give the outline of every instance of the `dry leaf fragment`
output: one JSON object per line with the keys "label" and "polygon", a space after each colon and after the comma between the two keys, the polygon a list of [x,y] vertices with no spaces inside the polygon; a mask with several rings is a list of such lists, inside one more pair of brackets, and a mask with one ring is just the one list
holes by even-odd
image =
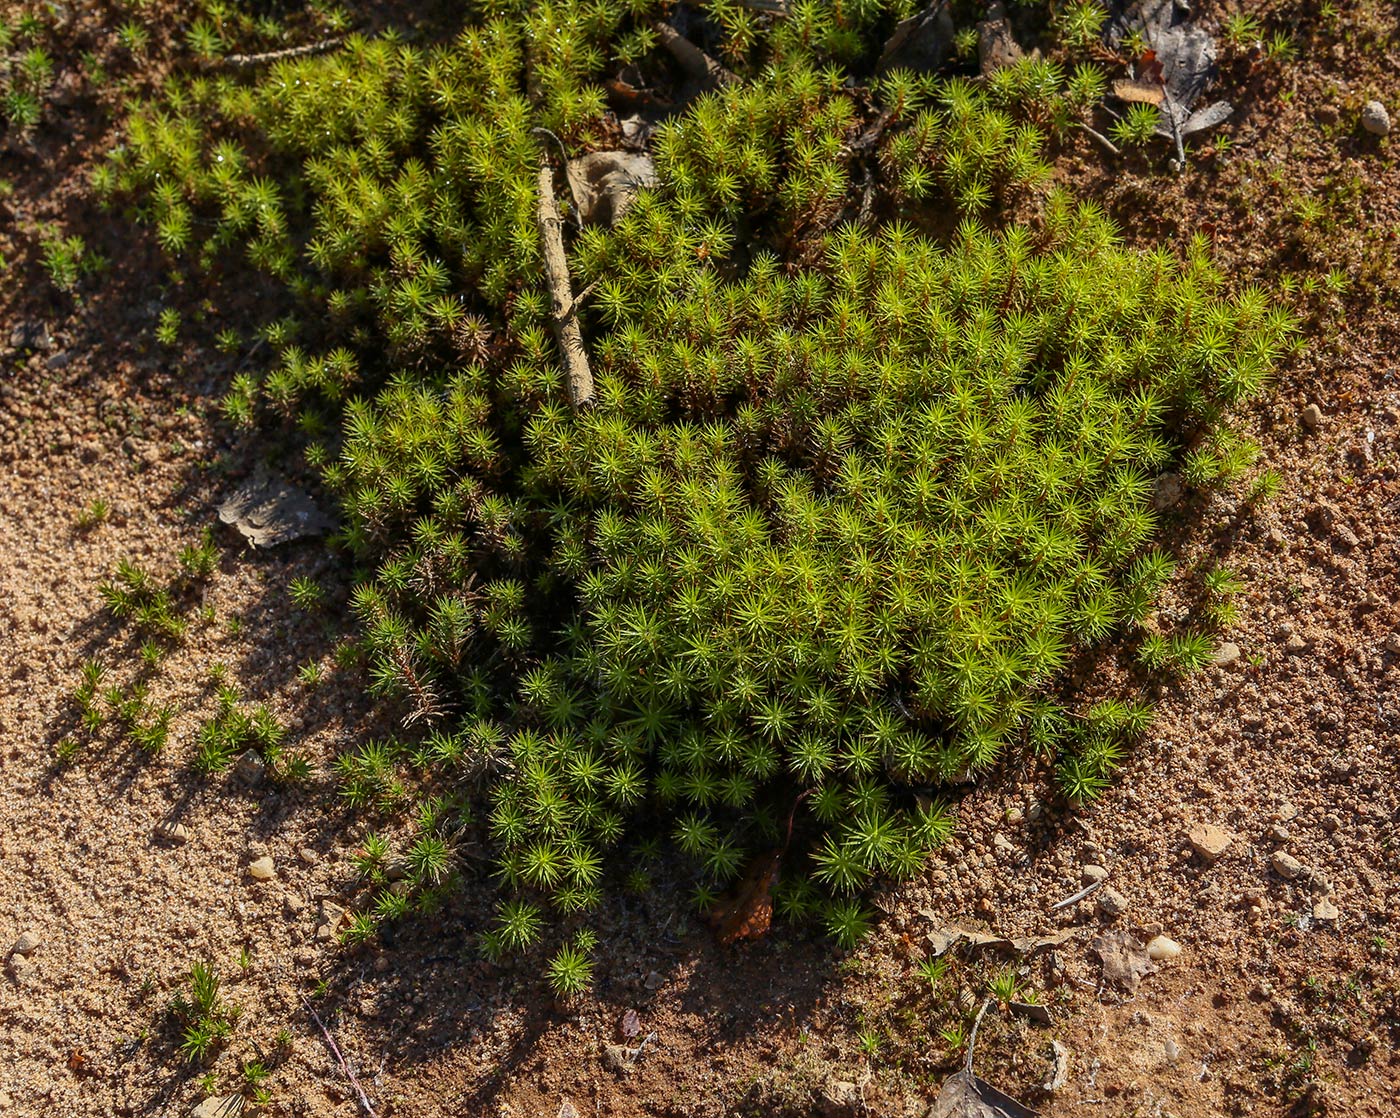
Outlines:
{"label": "dry leaf fragment", "polygon": [[1128,102],[1149,104],[1155,106],[1160,106],[1164,100],[1163,88],[1160,84],[1134,79],[1121,79],[1114,81],[1112,87],[1113,95],[1120,100]]}
{"label": "dry leaf fragment", "polygon": [[1233,113],[1233,106],[1229,101],[1215,101],[1208,106],[1193,113],[1180,125],[1180,133],[1184,136],[1212,128],[1222,123]]}
{"label": "dry leaf fragment", "polygon": [[333,525],[332,520],[318,509],[308,494],[285,480],[260,467],[249,481],[224,500],[219,509],[219,520],[234,527],[255,547],[270,547],[303,537],[323,534]]}
{"label": "dry leaf fragment", "polygon": [[[967,942],[972,949],[988,948],[1006,951],[1021,955],[1031,954],[1049,948],[1056,947],[1078,934],[1079,929],[1071,928],[1044,936],[1032,936],[1013,938],[991,934],[955,925],[950,925],[930,931],[926,937],[930,945],[932,957],[938,957],[960,943]],[[930,919],[936,919],[936,915],[927,909],[920,914]]]}
{"label": "dry leaf fragment", "polygon": [[620,151],[591,152],[568,161],[566,174],[578,218],[583,223],[615,225],[631,204],[639,190],[656,185],[658,181],[654,164],[650,156],[643,153]]}
{"label": "dry leaf fragment", "polygon": [[726,898],[722,898],[709,915],[709,919],[716,932],[716,937],[721,944],[731,944],[741,939],[760,939],[770,930],[773,908],[773,891],[777,884],[781,859],[780,850],[761,855],[752,862],[736,890]]}
{"label": "dry leaf fragment", "polygon": [[876,66],[876,73],[883,73],[893,69],[904,69],[919,73],[929,73],[941,68],[953,43],[955,28],[947,0],[932,0],[924,9],[898,23],[893,33],[886,42]]}
{"label": "dry leaf fragment", "polygon": [[1156,971],[1143,944],[1128,932],[1119,929],[1100,935],[1090,942],[1089,949],[1101,960],[1103,980],[1131,994],[1135,993],[1142,977]]}
{"label": "dry leaf fragment", "polygon": [[1007,1003],[1008,1007],[1012,1012],[1021,1016],[1035,1024],[1048,1026],[1053,1023],[1052,1016],[1048,1007],[1038,1003],[1020,1002],[1014,1001]]}
{"label": "dry leaf fragment", "polygon": [[1062,1089],[1068,1079],[1070,1064],[1070,1050],[1058,1040],[1053,1040],[1051,1044],[1052,1052],[1052,1069],[1050,1075],[1042,1086],[1047,1093],[1054,1093]]}
{"label": "dry leaf fragment", "polygon": [[634,1040],[641,1032],[639,1015],[636,1010],[629,1008],[624,1014],[619,1025],[620,1033],[625,1040]]}
{"label": "dry leaf fragment", "polygon": [[974,1075],[968,1066],[952,1075],[945,1081],[929,1113],[928,1118],[1036,1118],[1037,1113]]}

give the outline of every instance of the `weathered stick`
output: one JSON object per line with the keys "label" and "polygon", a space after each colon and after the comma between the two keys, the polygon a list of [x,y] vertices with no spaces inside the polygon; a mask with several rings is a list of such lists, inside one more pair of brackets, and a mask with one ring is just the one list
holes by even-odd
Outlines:
{"label": "weathered stick", "polygon": [[321,1031],[329,1047],[356,1094],[359,1104],[369,1118],[377,1118],[377,1115],[353,1072],[349,1067],[330,1032],[314,1008],[304,995],[301,995],[301,1001]]}
{"label": "weathered stick", "polygon": [[662,44],[690,76],[696,80],[722,86],[737,83],[739,78],[664,21],[657,21],[653,26],[660,38]]}
{"label": "weathered stick", "polygon": [[1102,145],[1105,149],[1115,156],[1120,156],[1122,151],[1106,136],[1100,133],[1088,125],[1082,122],[1078,122],[1080,127],[1092,138]]}
{"label": "weathered stick", "polygon": [[554,172],[547,156],[542,153],[538,177],[538,220],[544,253],[546,275],[552,302],[554,332],[565,362],[566,384],[571,404],[577,409],[590,403],[594,395],[594,381],[581,334],[562,235],[562,220],[554,193]]}
{"label": "weathered stick", "polygon": [[275,62],[290,58],[308,56],[330,50],[344,42],[346,36],[337,36],[316,42],[257,54],[228,55],[214,61],[213,65],[231,67],[236,69],[247,68],[265,63]]}
{"label": "weathered stick", "polygon": [[1104,880],[1099,880],[1091,883],[1071,896],[1052,905],[1050,909],[1052,913],[1075,904],[1093,894],[1104,885]]}

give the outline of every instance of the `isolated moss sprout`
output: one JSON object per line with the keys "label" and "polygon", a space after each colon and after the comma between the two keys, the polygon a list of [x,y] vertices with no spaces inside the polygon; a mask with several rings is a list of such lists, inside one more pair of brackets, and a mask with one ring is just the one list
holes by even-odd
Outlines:
{"label": "isolated moss sprout", "polygon": [[[251,85],[226,75],[177,79],[164,106],[139,106],[96,187],[130,202],[169,253],[208,264],[230,251],[283,282],[298,313],[270,329],[267,367],[238,375],[224,407],[231,421],[293,423],[346,515],[339,540],[369,572],[351,594],[374,693],[401,701],[410,731],[349,748],[334,766],[346,801],[371,814],[405,813],[430,786],[446,790],[414,827],[407,892],[367,871],[379,918],[399,916],[448,885],[455,839],[476,803],[507,896],[482,945],[492,954],[529,948],[550,921],[598,905],[625,839],[658,823],[696,867],[700,899],[717,898],[758,854],[794,839],[774,903],[780,916],[819,919],[843,945],[868,926],[857,893],[875,877],[911,875],[950,827],[936,790],[1028,747],[1052,765],[1071,800],[1091,800],[1151,718],[1146,706],[1113,700],[1082,711],[1058,684],[1071,658],[1146,621],[1174,565],[1154,547],[1153,478],[1177,467],[1196,485],[1239,476],[1253,449],[1228,429],[1229,410],[1258,391],[1291,340],[1292,320],[1263,290],[1230,291],[1198,242],[1174,251],[1130,252],[1098,209],[1048,188],[1048,143],[1104,90],[1100,72],[1029,57],[985,84],[888,73],[874,87],[889,116],[869,155],[887,218],[861,224],[852,136],[866,123],[843,70],[875,23],[821,2],[795,6],[789,20],[759,21],[742,5],[713,5],[727,62],[746,80],[700,97],[652,138],[659,179],[614,226],[573,229],[569,253],[597,387],[596,406],[577,412],[566,402],[540,269],[535,192],[543,126],[573,151],[601,145],[610,50],[653,68],[648,3],[500,3],[452,42],[431,47],[352,35],[339,52],[273,64]],[[1198,664],[1207,635],[1186,633],[1140,641],[1142,662],[1162,668]],[[573,942],[554,956],[549,977],[562,995],[588,985],[588,946]],[[1070,39],[1088,42],[1099,29],[1093,5],[1071,5],[1060,17]],[[931,203],[964,215],[954,233],[936,239],[917,230]],[[1035,197],[1033,225],[1005,224],[1005,211]],[[289,590],[303,609],[320,599],[312,582]]]}

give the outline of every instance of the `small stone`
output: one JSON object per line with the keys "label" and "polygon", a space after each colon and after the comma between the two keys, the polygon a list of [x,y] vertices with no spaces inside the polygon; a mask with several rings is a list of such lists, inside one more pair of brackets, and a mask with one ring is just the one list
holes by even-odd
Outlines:
{"label": "small stone", "polygon": [[1390,132],[1391,124],[1387,109],[1380,101],[1370,100],[1363,107],[1361,113],[1361,123],[1365,131],[1374,135],[1385,136]]}
{"label": "small stone", "polygon": [[1005,812],[1005,819],[1008,824],[1015,825],[1019,824],[1024,820],[1025,816],[1021,808],[1013,806],[1007,808]]}
{"label": "small stone", "polygon": [[266,765],[262,757],[253,750],[249,749],[244,752],[232,769],[231,776],[236,783],[246,788],[253,788],[261,783],[265,775]]}
{"label": "small stone", "polygon": [[16,953],[9,958],[5,968],[16,986],[26,986],[36,978],[38,967],[24,955]]}
{"label": "small stone", "polygon": [[998,850],[1010,854],[1016,853],[1016,848],[1004,835],[997,833],[993,839],[993,845]]}
{"label": "small stone", "polygon": [[194,1108],[191,1114],[191,1118],[229,1118],[229,1116],[242,1114],[246,1101],[242,1095],[228,1095],[226,1096],[212,1096],[204,1100]]}
{"label": "small stone", "polygon": [[1158,935],[1146,944],[1146,953],[1151,960],[1160,962],[1175,960],[1181,953],[1182,949],[1180,944],[1165,935]]}
{"label": "small stone", "polygon": [[1309,403],[1302,410],[1299,417],[1303,426],[1309,430],[1315,430],[1319,428],[1324,418],[1320,407],[1314,403]]}
{"label": "small stone", "polygon": [[1334,814],[1329,813],[1321,819],[1321,824],[1324,830],[1329,833],[1334,833],[1340,829],[1342,825],[1340,819]]}
{"label": "small stone", "polygon": [[1400,655],[1400,633],[1393,632],[1388,634],[1383,643],[1384,650],[1392,654]]}
{"label": "small stone", "polygon": [[1089,863],[1081,866],[1081,878],[1084,884],[1098,883],[1107,879],[1109,875],[1108,870],[1103,866],[1093,863]]}
{"label": "small stone", "polygon": [[629,1056],[629,1050],[625,1045],[609,1043],[604,1046],[603,1053],[603,1063],[610,1071],[625,1073],[632,1071],[632,1062]]}
{"label": "small stone", "polygon": [[1043,815],[1045,810],[1044,806],[1039,800],[1032,798],[1028,803],[1025,810],[1025,818],[1031,822],[1037,822]]}
{"label": "small stone", "polygon": [[663,985],[665,980],[659,972],[653,970],[647,974],[644,980],[644,985],[647,990],[655,991]]}
{"label": "small stone", "polygon": [[319,859],[319,853],[308,847],[300,847],[297,852],[298,857],[305,865],[314,865]]}
{"label": "small stone", "polygon": [[287,893],[283,898],[285,910],[289,916],[294,917],[298,916],[306,909],[306,902],[298,893]]}
{"label": "small stone", "polygon": [[1288,637],[1285,643],[1285,650],[1291,654],[1300,654],[1306,650],[1308,646],[1307,641],[1299,635],[1295,633]]}
{"label": "small stone", "polygon": [[158,840],[174,845],[183,845],[191,839],[192,833],[188,827],[178,822],[166,822],[161,824],[156,828],[155,835]]}
{"label": "small stone", "polygon": [[18,937],[11,949],[14,954],[27,956],[36,950],[41,942],[38,931],[32,930],[27,930]]}
{"label": "small stone", "polygon": [[1179,501],[1184,491],[1184,484],[1180,475],[1173,473],[1167,473],[1158,477],[1155,484],[1152,500],[1155,509],[1161,511],[1171,507]]}
{"label": "small stone", "polygon": [[1129,902],[1123,894],[1111,887],[1106,887],[1098,893],[1098,909],[1105,916],[1111,919],[1115,919],[1123,914],[1127,910]]}
{"label": "small stone", "polygon": [[1214,864],[1233,841],[1233,835],[1212,824],[1197,824],[1188,831],[1187,838],[1194,852],[1208,864]]}
{"label": "small stone", "polygon": [[576,1106],[571,1099],[566,1096],[561,1099],[560,1106],[556,1114],[556,1118],[581,1118],[580,1113]]}
{"label": "small stone", "polygon": [[48,352],[54,348],[54,343],[47,326],[40,322],[27,321],[17,324],[11,331],[9,339],[11,348]]}
{"label": "small stone", "polygon": [[1299,810],[1295,805],[1288,801],[1284,801],[1278,808],[1274,815],[1277,821],[1286,823],[1298,817]]}
{"label": "small stone", "polygon": [[1336,921],[1339,917],[1339,911],[1336,905],[1326,898],[1322,898],[1313,905],[1312,914],[1314,919],[1322,921]]}
{"label": "small stone", "polygon": [[1222,642],[1213,654],[1212,660],[1215,665],[1223,667],[1228,666],[1238,661],[1241,656],[1241,650],[1238,645],[1232,642]]}
{"label": "small stone", "polygon": [[1282,877],[1289,880],[1297,879],[1304,871],[1304,866],[1296,858],[1284,851],[1275,851],[1271,858],[1272,868]]}
{"label": "small stone", "polygon": [[823,1086],[819,1113],[825,1118],[847,1118],[865,1111],[859,1088],[855,1082],[840,1080],[830,1080]]}
{"label": "small stone", "polygon": [[1290,836],[1290,833],[1287,827],[1280,823],[1274,823],[1269,830],[1269,836],[1275,843],[1282,843],[1287,841]]}
{"label": "small stone", "polygon": [[256,880],[263,881],[270,880],[275,877],[275,870],[273,861],[271,857],[265,855],[249,863],[248,870],[249,875]]}

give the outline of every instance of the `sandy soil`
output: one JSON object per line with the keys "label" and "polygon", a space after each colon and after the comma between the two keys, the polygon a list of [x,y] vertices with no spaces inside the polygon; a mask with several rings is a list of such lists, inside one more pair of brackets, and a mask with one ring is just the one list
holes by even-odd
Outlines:
{"label": "sandy soil", "polygon": [[[1053,801],[1042,770],[1002,772],[960,802],[958,834],[923,878],[875,899],[887,915],[872,940],[847,959],[802,936],[723,951],[685,911],[664,864],[649,895],[624,899],[606,916],[596,992],[576,1005],[555,1005],[531,964],[500,968],[480,961],[472,938],[488,910],[489,886],[475,876],[444,912],[369,947],[348,950],[317,931],[356,895],[352,855],[376,821],[346,814],[323,768],[344,744],[385,730],[354,672],[334,665],[345,579],[315,542],[257,554],[221,528],[219,566],[202,597],[186,602],[189,637],[152,672],[101,609],[98,585],[126,557],[166,577],[255,458],[214,410],[230,363],[208,351],[157,346],[149,248],[129,227],[82,202],[81,177],[113,126],[100,98],[61,107],[34,145],[5,148],[0,243],[15,282],[0,294],[0,348],[22,324],[46,325],[52,346],[9,349],[0,368],[0,696],[0,1115],[188,1115],[206,1095],[236,1090],[240,1063],[261,1058],[272,1068],[270,1115],[357,1114],[353,1090],[306,1006],[316,1007],[379,1115],[922,1115],[957,1059],[938,1031],[980,998],[988,975],[1017,966],[1051,1012],[1048,1026],[993,1007],[978,1034],[977,1071],[1048,1115],[1391,1114],[1400,1089],[1395,746],[1400,727],[1400,410],[1394,274],[1400,190],[1394,152],[1354,127],[1361,100],[1382,93],[1394,8],[1368,3],[1286,70],[1236,58],[1220,80],[1241,103],[1229,156],[1205,153],[1181,180],[1129,161],[1110,168],[1087,138],[1060,161],[1062,175],[1106,203],[1141,244],[1206,230],[1226,266],[1243,280],[1336,265],[1353,276],[1348,297],[1319,304],[1307,349],[1247,420],[1284,485],[1271,503],[1188,493],[1173,511],[1172,541],[1184,562],[1223,558],[1248,578],[1240,621],[1224,635],[1239,657],[1161,691],[1160,719],[1116,786],[1086,813]],[[214,711],[214,664],[248,702],[266,702],[319,770],[304,790],[235,774],[209,781],[191,771],[196,727]],[[54,746],[77,728],[71,695],[83,660],[95,655],[121,685],[149,676],[152,700],[175,708],[167,751],[150,760],[108,728],[71,767],[55,765]],[[239,1015],[228,1046],[205,1067],[183,1061],[168,1007],[195,959],[212,960]],[[61,218],[115,262],[74,299],[51,292],[38,265],[39,223]],[[1060,945],[1021,957],[963,950],[936,991],[914,974],[932,933],[957,925],[1016,937],[1073,931]],[[1127,992],[1104,984],[1091,941],[1121,928],[1143,943],[1162,932],[1183,948]],[[309,573],[333,588],[330,609],[311,617],[290,607],[287,581]],[[1080,889],[1088,865],[1108,871],[1101,892],[1055,914],[1050,905]],[[1230,839],[1213,862],[1192,849],[1189,831],[1208,823]],[[1298,221],[1302,197],[1326,199],[1329,227]],[[82,529],[79,516],[97,498],[113,507],[106,522]],[[1113,654],[1084,671],[1086,690],[1116,673]],[[296,668],[314,658],[325,667],[322,683],[301,684]],[[271,855],[275,879],[254,881],[247,865]],[[1052,1093],[1055,1043],[1064,1047],[1067,1075]],[[642,1033],[624,1041],[619,1021],[636,1009]],[[1127,905],[1115,918],[1101,908],[1109,888]],[[1300,420],[1308,402],[1324,415],[1315,431]],[[223,316],[248,317],[256,292]]]}

